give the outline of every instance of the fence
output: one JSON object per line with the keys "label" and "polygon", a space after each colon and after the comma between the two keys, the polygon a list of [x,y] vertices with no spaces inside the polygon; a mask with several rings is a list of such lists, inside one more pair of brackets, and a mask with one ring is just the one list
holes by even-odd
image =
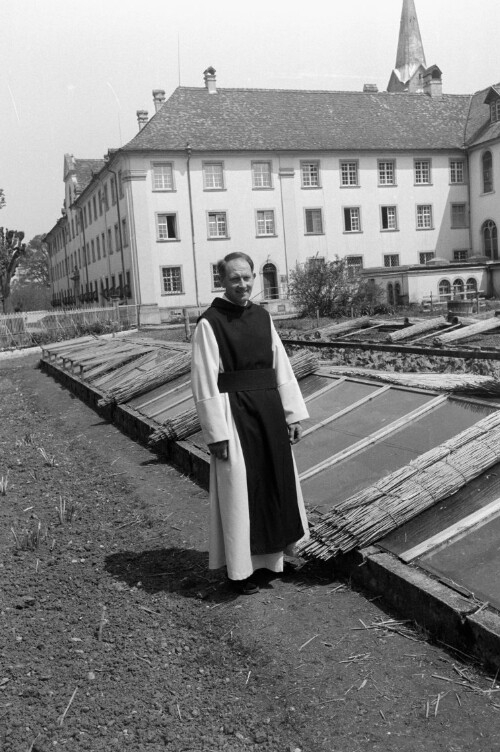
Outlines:
{"label": "fence", "polygon": [[137,326],[137,305],[99,308],[88,308],[58,311],[41,311],[0,315],[0,350],[26,347],[69,339],[87,334],[100,334],[128,329]]}

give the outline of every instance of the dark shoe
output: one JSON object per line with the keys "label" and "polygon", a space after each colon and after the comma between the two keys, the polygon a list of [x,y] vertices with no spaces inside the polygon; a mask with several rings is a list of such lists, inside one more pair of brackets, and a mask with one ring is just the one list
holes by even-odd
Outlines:
{"label": "dark shoe", "polygon": [[250,578],[242,580],[230,580],[231,585],[234,590],[238,593],[242,595],[248,595],[255,594],[259,592],[259,586]]}

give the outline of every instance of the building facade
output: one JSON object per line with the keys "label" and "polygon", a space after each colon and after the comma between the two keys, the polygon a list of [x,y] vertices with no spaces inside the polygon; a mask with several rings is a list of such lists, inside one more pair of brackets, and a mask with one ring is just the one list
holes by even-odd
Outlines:
{"label": "building facade", "polygon": [[500,85],[472,95],[443,95],[441,70],[435,65],[426,67],[413,0],[404,0],[397,60],[386,93],[367,83],[362,92],[240,89],[219,89],[212,67],[204,72],[204,88],[178,87],[167,101],[162,90],[154,90],[155,115],[138,110],[139,133],[121,149],[110,151],[104,160],[81,160],[65,154],[64,169],[65,195],[63,214],[48,235],[55,305],[82,302],[101,304],[110,299],[139,304],[143,321],[161,322],[185,307],[205,308],[219,288],[215,263],[229,252],[242,250],[253,256],[256,266],[255,298],[277,311],[286,311],[289,274],[296,264],[342,257],[384,288],[389,303],[443,299],[464,294],[500,294],[496,271],[498,255],[497,229],[500,218],[494,187],[500,185]]}

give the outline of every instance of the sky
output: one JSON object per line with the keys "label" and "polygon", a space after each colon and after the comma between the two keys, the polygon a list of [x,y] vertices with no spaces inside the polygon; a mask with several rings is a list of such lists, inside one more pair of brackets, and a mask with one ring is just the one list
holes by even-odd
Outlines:
{"label": "sky", "polygon": [[[64,197],[63,160],[65,152],[80,158],[101,158],[110,149],[126,144],[138,131],[136,111],[145,108],[153,116],[152,89],[165,89],[167,98],[177,86],[203,86],[203,70],[212,65],[217,71],[217,87],[347,90],[362,90],[364,83],[376,83],[383,92],[395,64],[402,0],[251,0],[84,0],[0,0],[0,27],[3,31],[0,52],[0,183],[6,194],[6,205],[0,212],[0,226],[24,231],[27,239],[50,230],[60,216]],[[500,2],[494,0],[415,0],[427,65],[438,64],[443,73],[443,92],[466,95],[500,81],[500,53],[497,41],[500,24]]]}

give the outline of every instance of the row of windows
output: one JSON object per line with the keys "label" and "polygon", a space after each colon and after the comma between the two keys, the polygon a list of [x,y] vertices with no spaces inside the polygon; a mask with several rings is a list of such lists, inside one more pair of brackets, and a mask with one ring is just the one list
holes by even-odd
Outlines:
{"label": "row of windows", "polygon": [[[184,290],[182,272],[182,266],[161,266],[161,284],[162,294],[169,295],[182,294]],[[220,282],[219,274],[217,264],[210,264],[211,284],[213,292],[214,291],[222,289]]]}
{"label": "row of windows", "polygon": [[[383,254],[382,261],[382,265],[387,268],[397,267],[401,266],[399,253],[391,253],[387,254]],[[361,269],[364,268],[364,260],[362,255],[357,256],[346,256],[345,259],[348,267]],[[435,258],[435,253],[431,251],[418,252],[418,265],[425,265]],[[454,250],[453,255],[454,261],[463,261],[467,260],[468,254],[468,250]],[[307,260],[308,266],[325,264],[325,257],[316,256]]]}
{"label": "row of windows", "polygon": [[[127,297],[131,297],[130,275],[130,271],[125,271],[125,287],[123,283],[124,279],[122,273],[108,277],[101,278],[99,282],[95,280],[80,285],[80,294],[90,293],[94,292],[98,300],[99,291],[99,287],[101,296],[107,298],[110,291],[115,292],[119,291],[127,293]],[[55,300],[61,300],[73,296],[74,292],[74,288],[70,289],[60,290],[55,293]]]}
{"label": "row of windows", "polygon": [[68,225],[69,239],[73,239],[82,231],[82,220],[84,228],[86,228],[97,221],[99,217],[109,210],[109,196],[111,196],[111,204],[114,206],[117,202],[117,192],[120,199],[124,197],[122,174],[120,170],[117,177],[118,187],[118,193],[116,186],[114,176],[104,183],[84,206],[81,215],[83,219],[80,219],[80,213],[76,213]]}
{"label": "row of windows", "polygon": [[[180,240],[177,212],[156,214],[157,241]],[[207,239],[225,239],[229,238],[227,211],[207,212]],[[274,210],[257,210],[255,215],[256,237],[272,237],[277,235]],[[306,235],[324,234],[323,210],[319,208],[304,209],[304,231]],[[343,207],[342,212],[344,233],[355,233],[362,232],[361,213],[361,207]],[[380,206],[380,231],[397,231],[399,227],[397,206]],[[428,230],[433,229],[433,212],[432,205],[416,205],[416,230]],[[459,229],[468,227],[468,217],[466,203],[451,204],[451,229]]]}
{"label": "row of windows", "polygon": [[[170,162],[159,162],[152,165],[152,182],[154,191],[175,191],[174,172],[174,164]],[[225,190],[226,184],[224,166],[224,162],[204,162],[202,166],[204,190]],[[272,161],[254,161],[251,165],[252,188],[257,189],[273,189],[273,182]],[[321,188],[321,168],[320,159],[300,162],[301,187],[305,189]],[[358,160],[339,160],[340,187],[360,187],[359,164]],[[378,160],[377,165],[378,182],[379,186],[396,186],[396,160]],[[432,161],[428,159],[414,159],[414,185],[432,185]],[[465,161],[460,159],[450,159],[449,164],[449,180],[451,184],[463,184],[465,180]]]}
{"label": "row of windows", "polygon": [[63,260],[54,265],[54,275],[56,280],[68,275],[75,269],[80,269],[107,257],[107,255],[111,256],[115,251],[119,252],[122,246],[127,247],[129,243],[127,223],[124,217],[121,224],[121,238],[118,223],[115,223],[114,228],[108,228],[107,233],[102,233],[91,240],[83,247],[76,250]]}

